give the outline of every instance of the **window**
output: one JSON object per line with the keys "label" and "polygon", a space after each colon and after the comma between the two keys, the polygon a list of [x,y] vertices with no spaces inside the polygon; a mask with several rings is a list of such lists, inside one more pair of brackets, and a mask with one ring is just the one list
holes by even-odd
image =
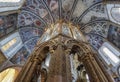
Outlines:
{"label": "window", "polygon": [[106,47],[104,45],[103,50],[103,51],[105,54],[106,55],[114,62],[117,63],[120,61],[118,57],[111,51]]}
{"label": "window", "polygon": [[17,41],[17,39],[15,38],[13,39],[7,43],[3,46],[2,45],[2,50],[5,51],[7,50],[14,45]]}
{"label": "window", "polygon": [[120,51],[111,44],[107,42],[103,43],[103,44],[98,51],[101,56],[105,61],[108,65],[110,65],[114,66],[118,65],[120,61],[119,57],[120,55]]}
{"label": "window", "polygon": [[15,79],[18,74],[18,71],[12,68],[9,68],[0,73],[0,82],[14,82]]}
{"label": "window", "polygon": [[4,39],[0,41],[0,47],[1,51],[5,54],[6,58],[10,58],[15,55],[18,50],[23,46],[22,43],[22,41],[18,32],[16,32],[10,35]]}
{"label": "window", "polygon": [[21,0],[0,0],[0,2],[19,2]]}
{"label": "window", "polygon": [[24,5],[25,0],[0,0],[0,12],[10,11],[15,10],[17,10],[22,7],[23,3]]}

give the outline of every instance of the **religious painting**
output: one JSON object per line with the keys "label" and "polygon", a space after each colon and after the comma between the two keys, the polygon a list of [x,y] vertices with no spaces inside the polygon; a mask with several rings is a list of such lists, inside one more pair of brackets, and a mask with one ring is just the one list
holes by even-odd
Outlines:
{"label": "religious painting", "polygon": [[0,16],[0,37],[4,36],[5,34],[4,26],[5,27],[4,25],[6,24],[4,24],[5,20],[3,19],[6,17]]}
{"label": "religious painting", "polygon": [[0,37],[4,37],[3,36],[8,34],[9,33],[14,31],[15,29],[16,31],[17,23],[17,13],[13,14],[12,14],[0,16]]}
{"label": "religious painting", "polygon": [[7,59],[2,52],[1,50],[0,53],[0,67]]}
{"label": "religious painting", "polygon": [[0,30],[0,37],[1,37],[5,35],[5,31],[4,30]]}
{"label": "religious painting", "polygon": [[4,22],[4,17],[0,16],[0,29],[3,29],[3,27],[5,20]]}
{"label": "religious painting", "polygon": [[18,27],[24,26],[28,26],[29,24],[29,26],[33,24],[33,20],[37,18],[33,18],[33,16],[28,13],[25,12],[21,12],[18,16]]}
{"label": "religious painting", "polygon": [[30,54],[29,53],[25,47],[22,47],[10,60],[13,64],[17,64],[24,65],[27,59]]}
{"label": "religious painting", "polygon": [[108,40],[112,43],[117,47],[120,49],[120,27],[115,26],[111,25],[109,27],[108,36]]}

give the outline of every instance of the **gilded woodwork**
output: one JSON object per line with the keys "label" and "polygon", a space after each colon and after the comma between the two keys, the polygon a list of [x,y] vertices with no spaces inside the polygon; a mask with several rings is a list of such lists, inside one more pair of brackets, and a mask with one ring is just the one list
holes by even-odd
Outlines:
{"label": "gilded woodwork", "polygon": [[[27,61],[22,70],[18,76],[15,82],[34,82],[38,80],[33,80],[39,78],[40,73],[41,71],[41,76],[42,74],[41,70],[41,65],[42,61],[44,61],[47,55],[47,53],[50,53],[51,57],[51,58],[48,69],[47,73],[47,77],[46,81],[45,80],[42,76],[43,81],[41,82],[72,82],[71,68],[70,63],[70,59],[69,55],[77,53],[79,57],[79,61],[82,62],[85,68],[90,80],[90,82],[114,82],[112,78],[108,72],[103,70],[106,70],[104,69],[103,69],[100,62],[96,60],[96,57],[93,52],[90,46],[86,41],[82,40],[80,41],[66,35],[62,34],[62,28],[59,28],[59,34],[53,37],[49,40],[45,42],[42,43],[39,41],[36,46],[33,52]],[[62,25],[59,26],[62,27]],[[45,75],[44,77],[46,77]]]}

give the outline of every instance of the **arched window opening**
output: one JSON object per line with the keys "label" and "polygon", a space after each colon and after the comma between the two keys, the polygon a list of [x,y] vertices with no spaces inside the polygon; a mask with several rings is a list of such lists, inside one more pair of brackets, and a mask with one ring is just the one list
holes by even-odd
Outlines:
{"label": "arched window opening", "polygon": [[0,47],[1,51],[5,54],[6,58],[10,58],[14,56],[13,55],[22,47],[22,41],[18,32],[16,32],[12,34],[6,38],[0,41]]}
{"label": "arched window opening", "polygon": [[2,45],[2,50],[5,51],[7,50],[17,42],[17,39],[15,38],[13,39],[7,43],[3,46]]}
{"label": "arched window opening", "polygon": [[14,82],[14,81],[17,76],[19,72],[17,69],[11,68],[9,68],[5,70],[0,73],[0,82]]}
{"label": "arched window opening", "polygon": [[104,46],[103,49],[104,54],[110,58],[114,63],[118,63],[120,61],[118,57],[116,56],[115,55],[111,50]]}
{"label": "arched window opening", "polygon": [[99,53],[108,65],[110,65],[115,66],[119,64],[120,62],[119,55],[120,57],[120,51],[109,43],[107,42],[105,42],[101,47],[99,50]]}
{"label": "arched window opening", "polygon": [[0,12],[10,11],[15,10],[17,10],[22,7],[23,3],[24,5],[25,0],[0,0]]}

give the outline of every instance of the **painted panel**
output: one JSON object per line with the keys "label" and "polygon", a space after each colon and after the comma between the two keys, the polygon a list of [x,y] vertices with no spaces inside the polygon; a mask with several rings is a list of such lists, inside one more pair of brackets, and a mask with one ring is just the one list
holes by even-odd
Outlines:
{"label": "painted panel", "polygon": [[0,51],[0,67],[3,63],[4,62],[7,60],[3,53]]}
{"label": "painted panel", "polygon": [[117,47],[120,49],[120,27],[115,27],[117,26],[110,25],[109,27],[108,36],[108,40],[112,43]]}
{"label": "painted panel", "polygon": [[15,13],[16,14],[12,14],[4,16],[0,16],[0,38],[4,36],[5,35],[9,34],[11,32],[15,31],[17,27],[17,14]]}

